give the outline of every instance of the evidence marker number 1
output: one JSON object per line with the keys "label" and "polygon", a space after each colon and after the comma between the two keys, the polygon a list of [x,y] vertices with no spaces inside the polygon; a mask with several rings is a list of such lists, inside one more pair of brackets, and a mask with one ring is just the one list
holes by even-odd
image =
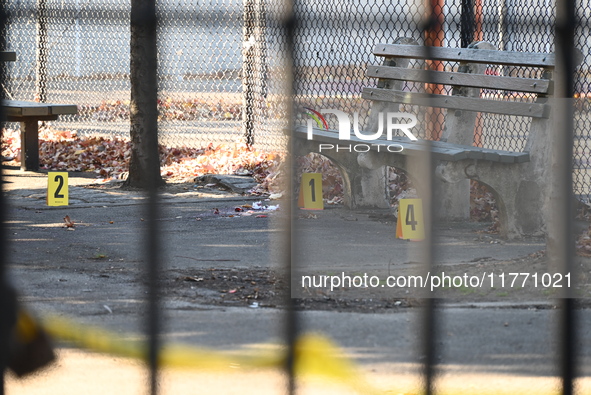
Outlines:
{"label": "evidence marker number 1", "polygon": [[308,210],[323,210],[324,208],[322,192],[322,173],[304,173],[301,178],[299,198],[298,199],[298,207]]}
{"label": "evidence marker number 1", "polygon": [[63,206],[69,204],[68,183],[68,172],[48,172],[47,197],[47,206]]}

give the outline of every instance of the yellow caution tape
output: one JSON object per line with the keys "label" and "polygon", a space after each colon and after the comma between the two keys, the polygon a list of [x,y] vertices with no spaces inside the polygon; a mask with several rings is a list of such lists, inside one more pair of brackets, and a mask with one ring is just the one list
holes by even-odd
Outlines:
{"label": "yellow caution tape", "polygon": [[[295,371],[297,375],[315,375],[336,380],[363,394],[379,394],[363,377],[354,363],[344,356],[337,346],[324,336],[317,334],[305,334],[298,339],[295,346]],[[283,368],[285,361],[285,350],[261,351],[251,355],[226,353],[214,350],[178,344],[171,344],[163,347],[160,353],[160,363],[162,367],[188,368],[221,370],[241,368]],[[79,347],[93,351],[147,361],[147,345],[143,342],[123,339],[117,335],[102,329],[76,323],[71,320],[54,316],[46,316],[42,321],[45,329],[51,336],[73,343]]]}
{"label": "yellow caution tape", "polygon": [[24,309],[19,309],[17,313],[16,330],[16,334],[20,342],[25,343],[30,343],[37,336],[38,332],[38,325],[34,318]]}
{"label": "yellow caution tape", "polygon": [[[312,375],[334,380],[362,394],[419,394],[423,392],[420,388],[395,390],[391,388],[386,392],[375,389],[363,376],[360,370],[350,359],[345,357],[343,351],[325,336],[320,334],[305,334],[298,339],[295,346],[295,372],[298,377]],[[230,353],[178,344],[171,344],[163,347],[160,353],[160,365],[164,367],[217,370],[258,369],[262,368],[281,369],[285,366],[285,349],[274,348],[250,354]],[[147,361],[147,348],[144,342],[125,339],[111,332],[91,326],[79,324],[71,320],[53,316],[46,316],[42,321],[44,329],[52,336],[92,351]],[[437,392],[443,395],[474,394],[502,394],[517,393],[558,394],[557,390],[549,387],[547,391],[523,392],[507,387],[501,389],[479,390],[455,388],[439,388]],[[28,317],[22,317],[23,332],[30,334],[31,327]]]}
{"label": "yellow caution tape", "polygon": [[350,359],[346,358],[336,345],[323,335],[317,334],[305,334],[296,343],[295,355],[296,359],[295,368],[297,375],[318,375],[337,380],[360,393],[367,394],[378,394],[379,392],[368,383],[360,372],[358,368]]}
{"label": "yellow caution tape", "polygon": [[[56,338],[73,343],[79,347],[98,352],[136,359],[147,360],[148,351],[144,342],[123,339],[119,336],[102,329],[76,323],[71,320],[53,316],[48,316],[43,319],[43,326],[50,335]],[[219,351],[176,344],[164,346],[160,353],[160,365],[168,367],[210,369],[223,369],[241,367],[260,368],[275,367],[280,365],[283,357],[277,354],[273,355],[269,353],[254,356],[242,355],[230,355]]]}

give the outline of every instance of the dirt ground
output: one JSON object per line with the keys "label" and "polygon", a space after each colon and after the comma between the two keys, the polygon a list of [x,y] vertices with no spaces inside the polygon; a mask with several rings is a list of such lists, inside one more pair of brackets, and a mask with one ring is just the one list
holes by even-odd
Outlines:
{"label": "dirt ground", "polygon": [[[554,286],[559,284],[559,275],[548,275],[548,263],[544,250],[511,260],[498,260],[488,256],[471,262],[439,266],[433,270],[445,283],[436,289],[433,296],[440,298],[443,303],[468,305],[472,304],[493,303],[507,307],[511,305],[521,307],[554,308],[561,293],[561,288]],[[204,305],[267,308],[282,308],[286,305],[287,284],[286,277],[276,270],[262,267],[226,267],[221,259],[215,266],[168,270],[163,274],[162,291],[164,296],[177,300],[185,300]],[[295,299],[296,309],[365,312],[394,312],[398,310],[422,305],[422,295],[416,293],[416,287],[400,287],[389,296],[379,288],[340,287],[336,289],[322,288],[306,289],[303,297]],[[576,272],[568,280],[575,284],[574,293],[580,307],[591,307],[591,258],[576,257]],[[173,195],[198,193],[202,196],[226,196],[231,192],[221,186],[208,186],[192,183],[168,183],[160,192]],[[470,229],[473,237],[490,239],[490,243],[505,243],[491,232],[491,222],[473,222]],[[371,212],[364,210],[370,220],[394,227],[397,219],[393,214],[381,211]],[[409,276],[421,274],[420,263],[408,261],[404,268],[396,267],[396,276]],[[118,191],[134,191],[118,183],[90,184],[85,188]],[[457,278],[479,278],[483,285],[476,287],[458,284]],[[302,211],[297,214],[297,221],[305,221],[317,215],[306,211]],[[106,271],[98,275],[109,277],[110,273]],[[457,225],[445,224],[446,229]]]}
{"label": "dirt ground", "polygon": [[[275,308],[285,306],[286,282],[276,271],[261,268],[249,269],[217,268],[178,270],[168,273],[164,285],[164,291],[167,297],[192,299],[196,287],[210,291],[199,295],[195,301],[201,304],[225,306],[251,306],[263,308]],[[486,286],[481,288],[446,286],[436,294],[442,298],[442,302],[449,304],[500,303],[509,305],[513,304],[521,308],[554,308],[560,288],[546,288],[542,286],[542,277],[546,271],[546,257],[541,253],[511,261],[483,261],[470,264],[461,264],[443,268],[446,276],[481,276],[484,271],[488,273],[520,273],[520,276],[505,276],[505,288]],[[340,288],[332,291],[328,289],[310,290],[310,297],[295,299],[296,308],[303,310],[323,310],[365,312],[369,313],[382,312],[395,312],[401,309],[422,305],[422,299],[413,297],[383,297],[383,292],[375,292],[370,288]],[[581,259],[576,293],[580,307],[591,307],[591,288],[588,283],[591,270],[591,265],[588,259]],[[533,286],[533,276],[538,273],[538,287]],[[523,273],[530,273],[527,281]],[[546,275],[544,282],[550,281]],[[499,283],[501,278],[494,278]],[[522,286],[524,280],[529,282]],[[514,286],[510,287],[512,281]]]}

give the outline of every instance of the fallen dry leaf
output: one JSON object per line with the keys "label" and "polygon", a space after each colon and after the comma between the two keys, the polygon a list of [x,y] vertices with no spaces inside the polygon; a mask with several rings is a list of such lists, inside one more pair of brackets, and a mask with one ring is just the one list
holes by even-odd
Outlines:
{"label": "fallen dry leaf", "polygon": [[63,218],[65,223],[66,228],[73,228],[75,227],[75,223],[72,221],[68,215],[67,215]]}
{"label": "fallen dry leaf", "polygon": [[198,282],[202,282],[204,279],[201,277],[190,276],[186,276],[182,278],[184,280],[182,281]]}
{"label": "fallen dry leaf", "polygon": [[317,219],[318,217],[318,216],[312,213],[304,213],[300,214],[299,218],[304,219]]}
{"label": "fallen dry leaf", "polygon": [[[256,195],[279,192],[283,189],[283,179],[281,170],[284,154],[262,151],[238,144],[217,145],[210,144],[204,148],[170,147],[160,146],[161,174],[168,181],[191,182],[197,177],[205,174],[250,174],[260,184],[251,192]],[[130,155],[130,140],[117,137],[109,138],[94,136],[78,136],[76,132],[55,130],[46,127],[40,129],[39,140],[40,165],[42,169],[50,170],[95,172],[99,178],[122,179],[127,177]],[[20,164],[20,130],[4,129],[1,148],[2,157],[12,158],[15,165]]]}

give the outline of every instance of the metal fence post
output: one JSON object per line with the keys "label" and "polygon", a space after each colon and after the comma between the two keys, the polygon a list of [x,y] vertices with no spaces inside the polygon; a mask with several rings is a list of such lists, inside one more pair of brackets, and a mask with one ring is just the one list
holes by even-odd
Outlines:
{"label": "metal fence post", "polygon": [[37,0],[36,27],[36,55],[35,78],[35,86],[36,90],[35,95],[35,100],[42,102],[47,102],[47,77],[48,55],[47,17],[46,0]]}
{"label": "metal fence post", "polygon": [[[250,146],[255,143],[255,124],[257,120],[257,115],[265,118],[265,101],[267,93],[267,56],[266,39],[265,35],[266,31],[266,19],[265,0],[243,0],[243,55],[242,74],[243,102],[242,129],[246,144]],[[257,114],[256,109],[262,110],[260,114]]]}
{"label": "metal fence post", "polygon": [[255,98],[254,75],[254,52],[256,44],[255,29],[256,22],[254,8],[254,4],[255,0],[244,0],[243,35],[243,58],[242,73],[243,99],[242,129],[246,144],[251,146],[254,142],[254,106]]}

